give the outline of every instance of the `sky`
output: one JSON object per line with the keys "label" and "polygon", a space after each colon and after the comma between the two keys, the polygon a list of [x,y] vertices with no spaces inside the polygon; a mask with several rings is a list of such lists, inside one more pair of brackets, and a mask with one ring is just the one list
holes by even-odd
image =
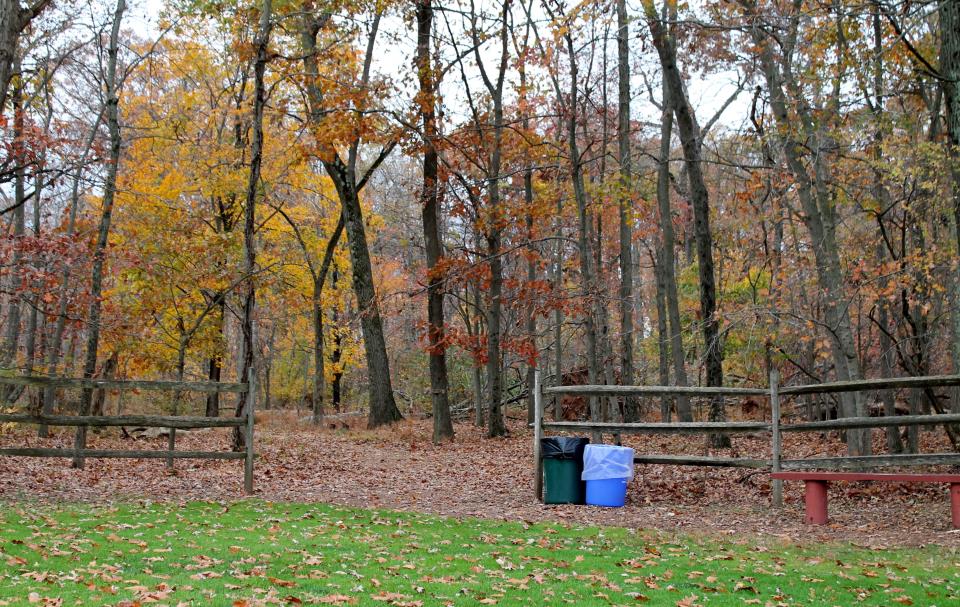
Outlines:
{"label": "sky", "polygon": [[[414,34],[400,18],[384,19],[374,66],[377,71],[399,80],[401,76],[410,72],[415,41]],[[688,83],[688,92],[700,123],[704,124],[717,112],[736,89],[737,73],[729,71],[702,77],[694,73]],[[129,6],[125,21],[128,27],[148,38],[156,37],[158,18],[166,3],[162,0],[128,0]],[[635,68],[631,85],[635,95],[631,105],[632,117],[636,122],[654,124],[659,122],[659,110],[649,101],[644,80]],[[750,91],[744,91],[725,111],[716,128],[740,129],[747,123],[750,101]],[[456,119],[457,108],[465,108],[463,87],[457,70],[450,73],[441,92],[448,102],[448,118]],[[638,59],[639,37],[648,35],[640,19],[632,23],[633,55],[632,60],[635,64]],[[468,77],[477,80],[470,85],[474,95],[483,88],[477,73],[468,73]],[[644,58],[647,72],[654,71],[651,52]],[[628,2],[628,12],[634,16],[640,15],[640,8]],[[445,27],[437,16],[436,30],[444,34]],[[481,10],[490,0],[480,0],[477,7]],[[615,38],[609,41],[611,53],[615,50]],[[494,55],[490,54],[486,60],[491,64]]]}

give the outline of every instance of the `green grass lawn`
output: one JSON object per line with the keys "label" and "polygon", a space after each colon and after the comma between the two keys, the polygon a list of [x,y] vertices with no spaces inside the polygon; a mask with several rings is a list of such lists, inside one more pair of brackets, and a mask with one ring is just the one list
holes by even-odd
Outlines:
{"label": "green grass lawn", "polygon": [[768,540],[766,545],[617,529],[571,528],[549,523],[529,525],[315,505],[245,501],[226,505],[214,503],[123,505],[111,508],[6,504],[0,512],[0,605],[180,605],[245,606],[283,604],[430,606],[434,605],[824,605],[960,605],[960,554],[943,548],[881,551],[838,545],[797,546]]}

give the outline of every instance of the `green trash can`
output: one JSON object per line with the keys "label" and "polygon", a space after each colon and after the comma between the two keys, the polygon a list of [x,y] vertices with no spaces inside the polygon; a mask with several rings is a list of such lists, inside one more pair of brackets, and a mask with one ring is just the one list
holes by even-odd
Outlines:
{"label": "green trash can", "polygon": [[550,437],[541,439],[541,451],[543,459],[544,489],[544,504],[585,504],[585,484],[581,479],[583,468],[583,454],[585,446],[589,443],[589,439],[573,437]]}

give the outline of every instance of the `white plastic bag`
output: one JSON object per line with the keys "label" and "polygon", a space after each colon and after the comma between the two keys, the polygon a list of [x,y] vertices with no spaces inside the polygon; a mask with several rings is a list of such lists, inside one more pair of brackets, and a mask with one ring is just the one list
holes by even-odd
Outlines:
{"label": "white plastic bag", "polygon": [[584,466],[581,479],[585,481],[611,479],[632,479],[634,475],[634,452],[632,448],[600,444],[588,444],[585,448],[583,458]]}

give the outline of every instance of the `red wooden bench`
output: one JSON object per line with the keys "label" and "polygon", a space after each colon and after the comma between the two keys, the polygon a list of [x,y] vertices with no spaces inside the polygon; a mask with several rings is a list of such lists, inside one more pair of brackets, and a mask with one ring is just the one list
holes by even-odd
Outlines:
{"label": "red wooden bench", "polygon": [[803,480],[805,484],[805,504],[806,512],[805,519],[806,523],[822,525],[828,522],[827,493],[828,483],[832,481],[873,481],[947,483],[950,485],[950,492],[952,523],[953,528],[960,529],[960,474],[918,474],[872,473],[821,472],[812,471],[808,472],[776,472],[771,475],[773,479],[790,480]]}

